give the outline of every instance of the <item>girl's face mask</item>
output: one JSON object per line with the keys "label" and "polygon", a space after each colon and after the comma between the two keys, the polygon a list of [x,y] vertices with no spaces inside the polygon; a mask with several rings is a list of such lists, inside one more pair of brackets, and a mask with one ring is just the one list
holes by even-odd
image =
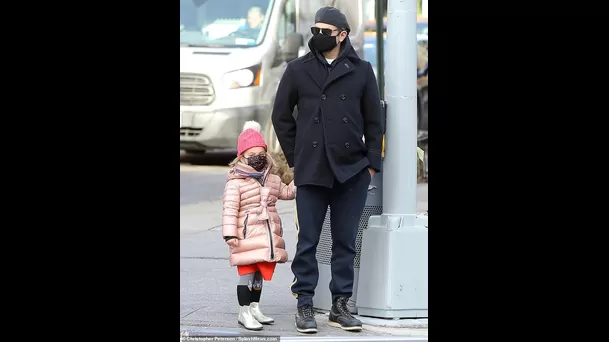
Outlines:
{"label": "girl's face mask", "polygon": [[260,155],[256,155],[250,156],[246,158],[247,162],[247,164],[259,172],[263,171],[267,165],[267,161],[266,154],[258,154]]}

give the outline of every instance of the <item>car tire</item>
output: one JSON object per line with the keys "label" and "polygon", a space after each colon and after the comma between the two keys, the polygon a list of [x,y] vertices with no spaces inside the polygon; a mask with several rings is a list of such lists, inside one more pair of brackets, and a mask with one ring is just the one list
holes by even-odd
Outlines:
{"label": "car tire", "polygon": [[417,93],[417,102],[418,130],[428,131],[428,88],[427,87],[420,89]]}
{"label": "car tire", "polygon": [[422,150],[424,151],[423,166],[423,178],[425,182],[428,182],[428,143],[426,142],[422,144]]}

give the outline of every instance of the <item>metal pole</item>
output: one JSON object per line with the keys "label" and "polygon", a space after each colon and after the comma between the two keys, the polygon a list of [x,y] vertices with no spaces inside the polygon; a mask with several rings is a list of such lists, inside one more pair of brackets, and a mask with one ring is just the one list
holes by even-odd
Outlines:
{"label": "metal pole", "polygon": [[416,36],[417,0],[388,0],[387,42],[387,88],[386,101],[387,105],[386,142],[385,157],[383,166],[382,195],[383,214],[370,217],[368,226],[363,232],[360,261],[360,268],[356,302],[359,315],[382,318],[417,318],[428,317],[428,220],[426,215],[416,215],[417,166],[417,45]]}
{"label": "metal pole", "polygon": [[388,0],[387,47],[387,67],[390,71],[387,75],[387,92],[386,96],[387,111],[386,148],[383,170],[384,174],[383,183],[383,212],[387,214],[416,215],[417,159],[417,62],[417,43],[416,32],[417,10],[416,0]]}
{"label": "metal pole", "polygon": [[384,25],[383,21],[384,9],[384,0],[376,0],[376,9],[375,13],[376,21],[376,33],[377,43],[376,47],[377,53],[377,81],[381,100],[384,100],[385,96],[384,87],[385,83],[384,74],[384,32]]}

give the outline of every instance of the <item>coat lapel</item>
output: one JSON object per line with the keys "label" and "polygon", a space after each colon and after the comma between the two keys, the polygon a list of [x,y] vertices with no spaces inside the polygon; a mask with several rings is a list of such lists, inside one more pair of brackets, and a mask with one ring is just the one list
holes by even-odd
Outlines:
{"label": "coat lapel", "polygon": [[[320,76],[320,72],[319,67],[316,62],[312,64],[318,68],[310,67],[305,68],[307,73],[318,87],[322,90],[322,79]],[[308,58],[304,59],[301,63],[309,63],[315,60],[316,56],[309,52],[309,54]],[[316,70],[311,70],[311,69],[315,69]]]}
{"label": "coat lapel", "polygon": [[312,79],[319,88],[322,89],[321,82],[319,82],[318,75],[315,75],[311,70],[307,69],[307,72]]}
{"label": "coat lapel", "polygon": [[322,88],[322,91],[325,91],[329,85],[333,82],[355,70],[354,65],[346,58],[336,64],[332,69],[325,83]]}

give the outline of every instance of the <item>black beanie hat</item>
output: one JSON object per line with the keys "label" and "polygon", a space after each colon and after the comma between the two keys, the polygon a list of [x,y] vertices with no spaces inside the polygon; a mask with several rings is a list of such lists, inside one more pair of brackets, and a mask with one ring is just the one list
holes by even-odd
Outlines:
{"label": "black beanie hat", "polygon": [[338,9],[334,7],[327,6],[319,9],[316,13],[315,18],[315,23],[323,23],[335,26],[339,29],[344,29],[348,33],[350,33],[350,28],[345,15]]}

